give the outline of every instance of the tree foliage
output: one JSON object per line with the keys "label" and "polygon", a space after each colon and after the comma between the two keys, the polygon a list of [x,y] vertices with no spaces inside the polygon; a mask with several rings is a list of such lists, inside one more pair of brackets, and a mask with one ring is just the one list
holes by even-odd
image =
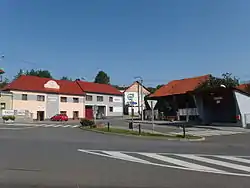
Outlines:
{"label": "tree foliage", "polygon": [[42,70],[40,69],[41,70],[36,70],[32,69],[29,71],[24,72],[22,69],[20,69],[16,76],[13,78],[15,79],[19,78],[21,75],[25,75],[36,76],[46,78],[53,78],[50,72],[50,71],[46,70]]}
{"label": "tree foliage", "polygon": [[4,88],[7,84],[8,86],[9,81],[6,77],[0,84],[0,89]]}
{"label": "tree foliage", "polygon": [[239,80],[230,73],[224,73],[223,75],[222,73],[222,78],[219,78],[211,76],[209,79],[204,82],[200,83],[196,89],[197,90],[207,90],[220,87],[223,85],[228,88],[237,87],[239,84]]}
{"label": "tree foliage", "polygon": [[72,81],[72,79],[66,76],[63,76],[63,78],[62,76],[60,80],[65,80]]}
{"label": "tree foliage", "polygon": [[108,74],[103,71],[99,71],[95,78],[94,82],[96,83],[105,84],[110,84],[110,77],[107,75]]}

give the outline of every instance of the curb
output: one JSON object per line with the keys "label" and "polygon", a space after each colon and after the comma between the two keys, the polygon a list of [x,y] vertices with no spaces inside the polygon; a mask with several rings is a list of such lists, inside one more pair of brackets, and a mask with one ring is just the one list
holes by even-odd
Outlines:
{"label": "curb", "polygon": [[160,137],[154,136],[156,137],[152,136],[147,136],[133,135],[123,134],[117,133],[107,132],[96,130],[91,129],[87,129],[79,127],[82,130],[98,133],[103,134],[107,134],[120,136],[124,136],[138,138],[145,138],[147,139],[162,140],[179,141],[189,142],[204,141],[205,139],[205,137],[204,137],[197,139],[187,139],[171,138]]}

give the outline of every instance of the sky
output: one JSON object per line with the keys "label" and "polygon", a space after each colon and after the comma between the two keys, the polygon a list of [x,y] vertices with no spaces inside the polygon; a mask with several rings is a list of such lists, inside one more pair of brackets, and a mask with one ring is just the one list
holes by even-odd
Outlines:
{"label": "sky", "polygon": [[110,0],[0,0],[0,53],[5,55],[4,59],[0,61],[2,67],[6,71],[5,76],[12,78],[21,69],[28,70],[32,68],[50,70],[55,79],[66,75],[74,79],[82,77],[92,82],[98,71],[103,70],[111,77],[111,84],[128,85],[135,81],[136,76],[142,77],[146,86],[154,86],[158,84],[165,84],[172,80],[209,74],[219,76],[223,73],[229,72],[243,80],[250,80],[250,0],[244,0]]}

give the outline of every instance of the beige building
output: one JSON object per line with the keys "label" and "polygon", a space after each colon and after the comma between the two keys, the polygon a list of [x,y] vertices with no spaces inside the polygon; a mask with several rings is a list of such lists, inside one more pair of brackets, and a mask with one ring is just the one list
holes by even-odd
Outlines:
{"label": "beige building", "polygon": [[1,110],[9,110],[13,109],[13,97],[12,93],[8,92],[2,92],[4,91],[0,92],[0,106]]}
{"label": "beige building", "polygon": [[124,96],[124,113],[127,114],[132,114],[132,111],[134,111],[134,114],[137,115],[145,109],[145,104],[144,100],[145,96],[149,95],[150,93],[146,88],[137,81],[132,84],[123,92]]}

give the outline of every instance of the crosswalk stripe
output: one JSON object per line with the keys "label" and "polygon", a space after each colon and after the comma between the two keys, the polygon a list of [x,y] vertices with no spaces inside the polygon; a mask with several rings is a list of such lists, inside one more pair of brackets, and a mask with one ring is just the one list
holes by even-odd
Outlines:
{"label": "crosswalk stripe", "polygon": [[169,163],[176,165],[182,166],[187,168],[196,169],[194,170],[210,171],[219,172],[223,172],[223,171],[216,169],[205,166],[199,165],[194,163],[190,163],[182,160],[176,159],[169,157],[156,154],[152,153],[140,153],[138,154],[142,155],[152,158]]}
{"label": "crosswalk stripe", "polygon": [[250,164],[250,160],[242,158],[229,156],[216,156],[217,158],[226,159],[238,162],[246,163]]}
{"label": "crosswalk stripe", "polygon": [[55,125],[51,124],[47,124],[49,125],[45,125],[44,127],[53,127]]}
{"label": "crosswalk stripe", "polygon": [[181,154],[176,155],[178,156],[194,160],[203,162],[212,164],[221,166],[234,169],[243,171],[250,172],[250,167],[245,166],[231,163],[227,162],[221,161],[216,160],[203,157],[193,155]]}
{"label": "crosswalk stripe", "polygon": [[112,156],[113,157],[126,160],[129,161],[134,162],[147,163],[145,164],[149,163],[151,163],[145,160],[134,157],[120,152],[110,151],[102,151],[102,152]]}
{"label": "crosswalk stripe", "polygon": [[61,127],[61,125],[55,125],[54,127],[56,128],[57,127]]}
{"label": "crosswalk stripe", "polygon": [[72,125],[65,125],[61,127],[67,128],[65,127],[70,127]]}
{"label": "crosswalk stripe", "polygon": [[39,127],[44,126],[44,124],[37,124],[34,126]]}

